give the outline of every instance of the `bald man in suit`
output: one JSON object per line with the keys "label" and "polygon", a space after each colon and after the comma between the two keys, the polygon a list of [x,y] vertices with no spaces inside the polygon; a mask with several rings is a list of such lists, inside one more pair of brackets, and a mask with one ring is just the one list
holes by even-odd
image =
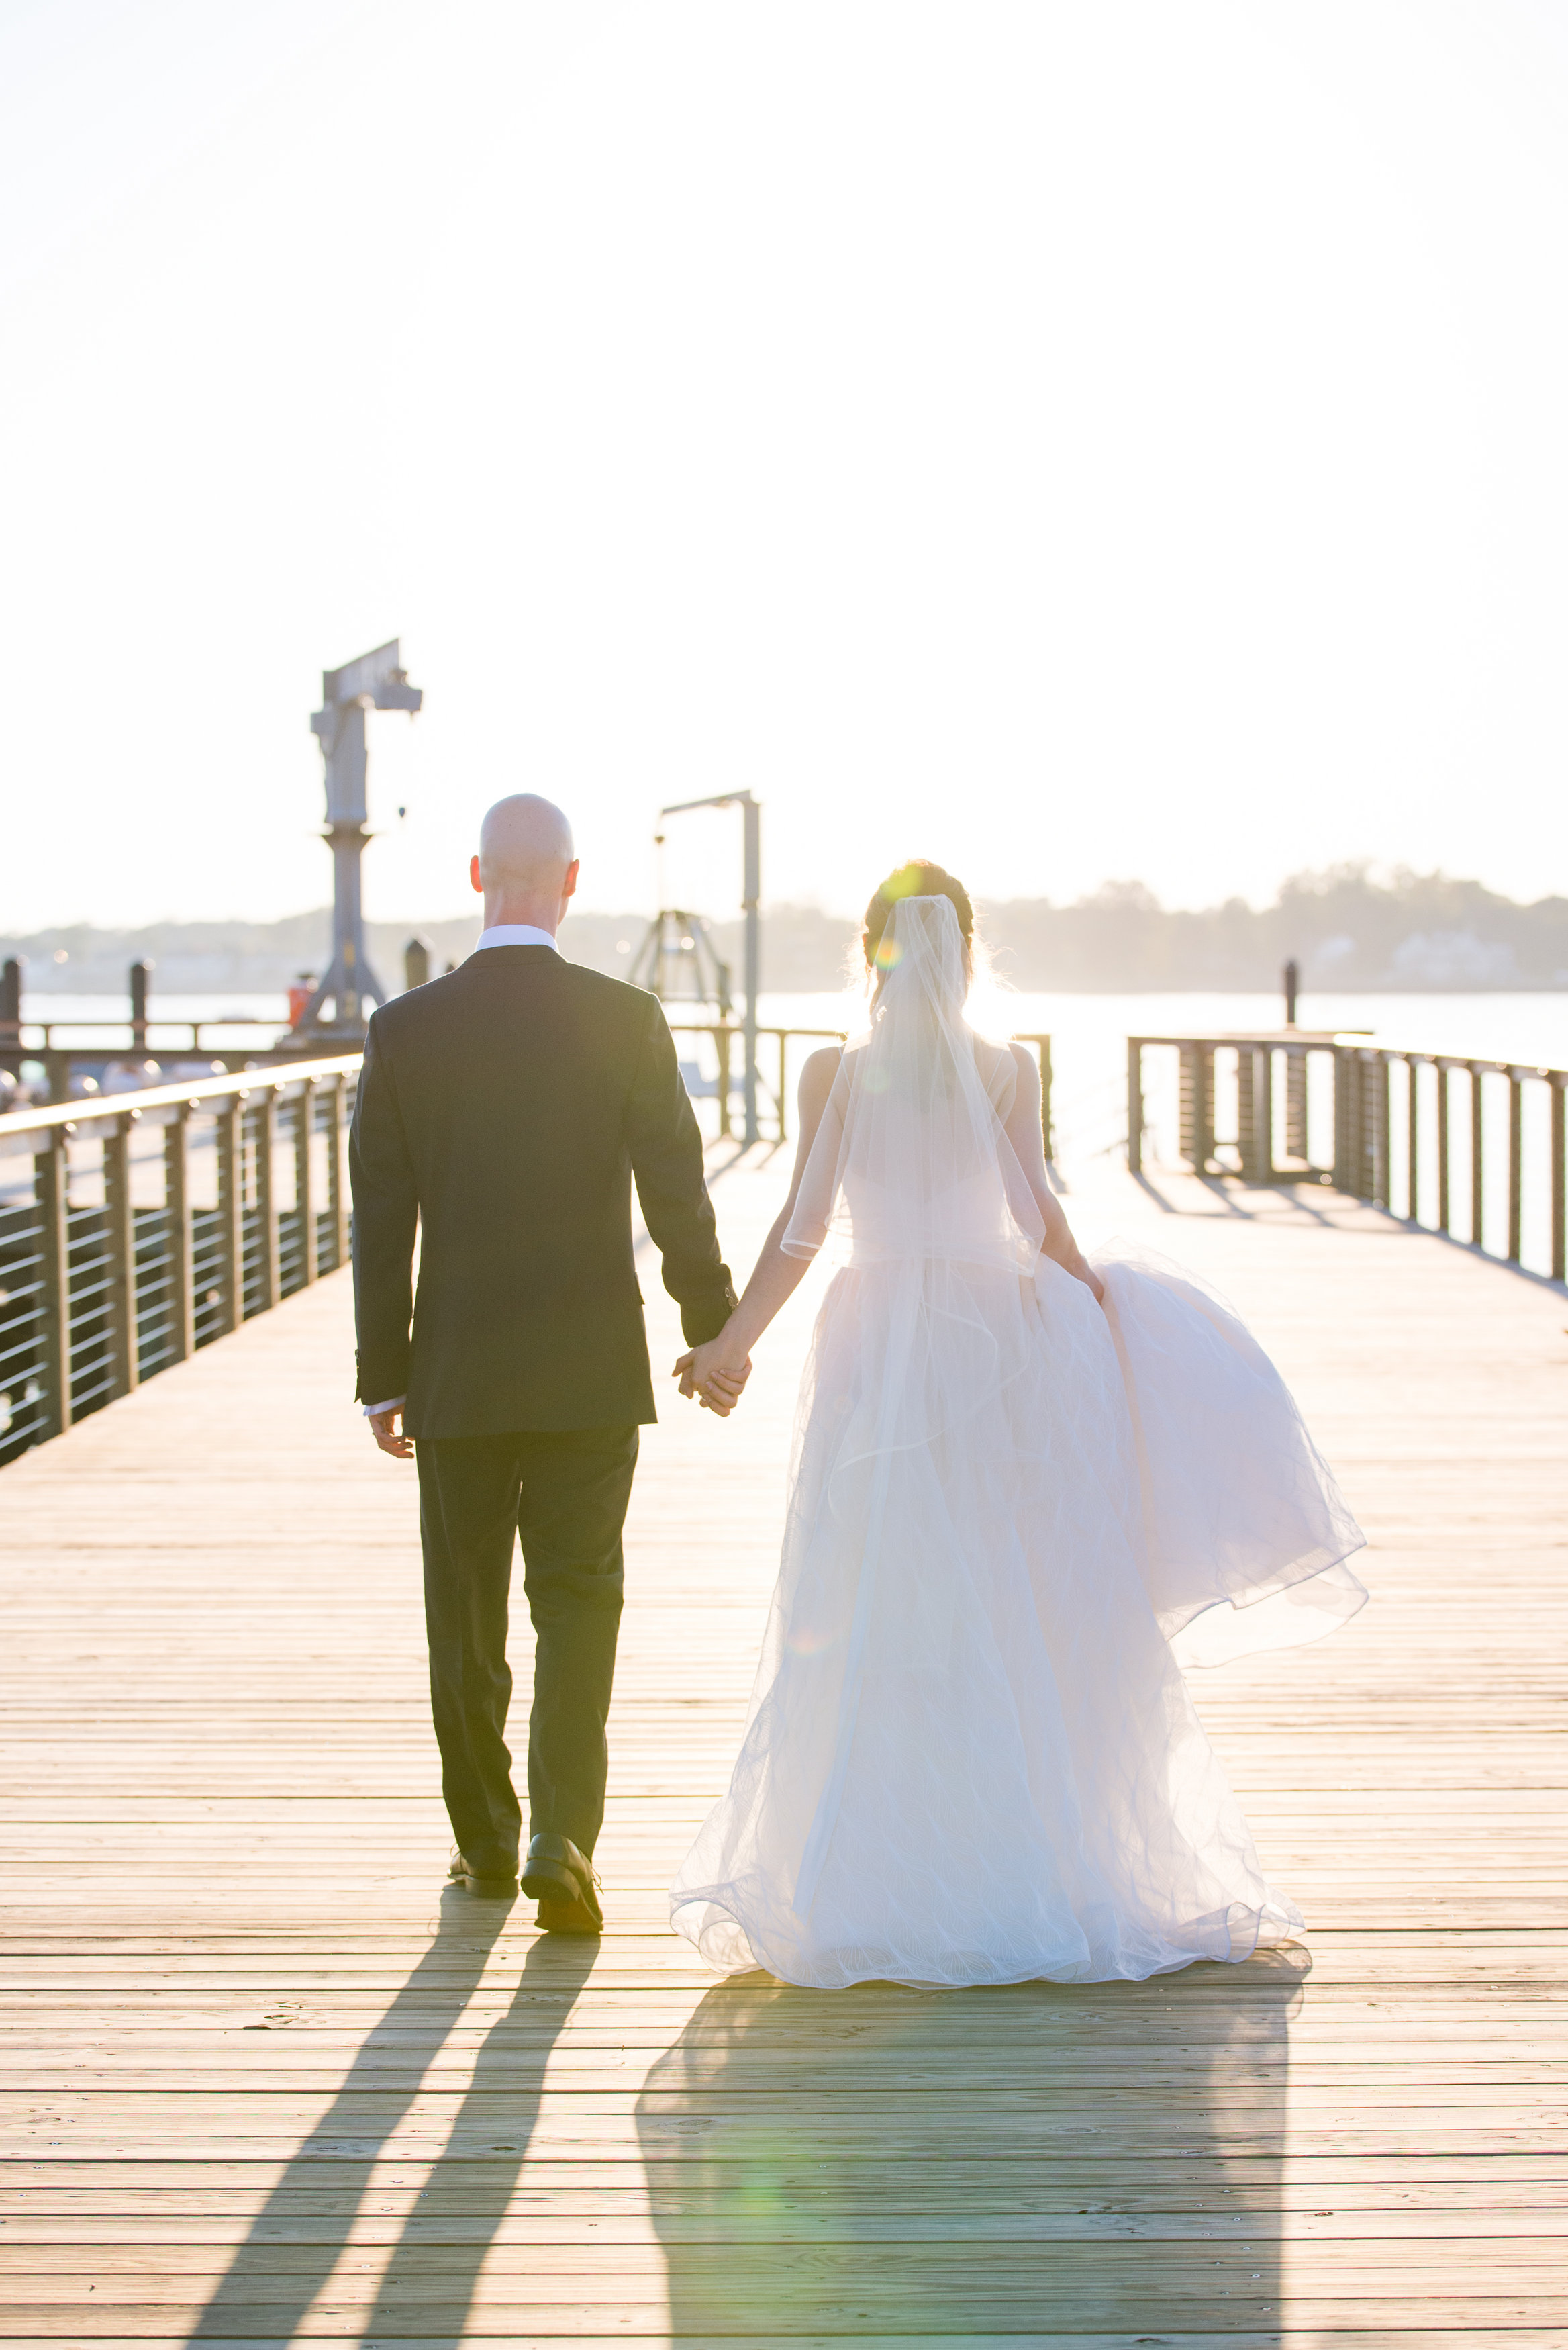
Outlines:
{"label": "bald man in suit", "polygon": [[[595,1934],[603,1924],[592,1856],[602,1822],[607,1759],[606,1734],[623,1586],[622,1532],[642,1426],[656,1419],[631,1222],[632,1182],[690,1346],[718,1335],[736,1301],[704,1182],[701,1142],[661,1007],[652,995],[562,959],[556,939],[579,874],[568,822],[547,800],[518,794],[489,810],[470,870],[486,920],[476,951],[457,970],[378,1009],[369,1024],[350,1142],[359,1397],[377,1443],[395,1459],[417,1457],[432,1708],[455,1846],[450,1873],[475,1895],[508,1898],[523,1887],[546,1931]],[[524,1854],[504,1731],[512,1686],[506,1647],[513,1550],[519,1538],[536,1650],[528,1748],[529,1841]],[[416,1230],[421,1239],[417,1297],[411,1281]]]}

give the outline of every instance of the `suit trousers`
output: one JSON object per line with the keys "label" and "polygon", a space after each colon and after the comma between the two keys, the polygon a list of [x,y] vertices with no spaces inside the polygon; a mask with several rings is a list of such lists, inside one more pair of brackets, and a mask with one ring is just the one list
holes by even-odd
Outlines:
{"label": "suit trousers", "polygon": [[528,1749],[530,1833],[559,1832],[591,1856],[602,1824],[607,1762],[607,1729],[623,1594],[622,1531],[639,1450],[639,1429],[630,1426],[422,1439],[416,1441],[432,1712],[441,1758],[443,1794],[458,1846],[477,1874],[506,1876],[518,1868],[521,1818],[504,1734],[513,1683],[506,1653],[514,1547],[520,1537],[527,1602],[535,1633],[535,1662]]}

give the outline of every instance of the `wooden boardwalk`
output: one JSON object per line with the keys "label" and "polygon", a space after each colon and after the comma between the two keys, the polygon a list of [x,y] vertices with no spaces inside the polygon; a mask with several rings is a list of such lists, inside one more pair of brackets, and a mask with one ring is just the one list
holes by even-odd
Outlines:
{"label": "wooden boardwalk", "polygon": [[[1201,1680],[1199,1700],[1255,1823],[1266,1864],[1308,1913],[1308,1946],[1134,1986],[805,1994],[757,1976],[718,1985],[667,1929],[661,1888],[732,1754],[775,1553],[794,1383],[818,1275],[796,1301],[731,1423],[673,1404],[647,1447],[634,1509],[608,1824],[600,1851],[611,1928],[600,1947],[538,1939],[529,1916],[442,1891],[447,1841],[425,1705],[413,1474],[375,1454],[348,1399],[349,1297],[335,1276],[0,1474],[5,1614],[3,2221],[4,2332],[32,2341],[860,2341],[1502,2345],[1568,2343],[1563,2095],[1568,2020],[1563,1635],[1568,1627],[1568,1314],[1563,1295],[1342,1200],[1106,1175],[1073,1204],[1084,1232],[1132,1228],[1220,1283],[1278,1356],[1371,1534],[1372,1607],[1334,1641]],[[779,1195],[780,1169],[714,1159],[725,1244],[742,1271]],[[674,1354],[672,1321],[649,1280],[658,1354]]]}

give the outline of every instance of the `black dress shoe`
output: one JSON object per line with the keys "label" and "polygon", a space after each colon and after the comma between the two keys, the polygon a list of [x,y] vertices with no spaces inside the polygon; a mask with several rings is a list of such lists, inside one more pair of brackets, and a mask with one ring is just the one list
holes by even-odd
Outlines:
{"label": "black dress shoe", "polygon": [[449,1866],[449,1878],[462,1884],[470,1894],[480,1898],[507,1899],[516,1898],[519,1888],[516,1874],[500,1876],[481,1874],[474,1870],[461,1851],[453,1849]]}
{"label": "black dress shoe", "polygon": [[602,1921],[588,1911],[579,1899],[567,1900],[564,1897],[558,1899],[541,1899],[537,1908],[535,1920],[538,1929],[545,1933],[598,1939],[602,1932]]}
{"label": "black dress shoe", "polygon": [[548,1832],[532,1837],[522,1876],[522,1889],[529,1898],[552,1907],[571,1906],[581,1911],[586,1923],[561,1929],[546,1926],[546,1930],[597,1931],[602,1928],[603,1915],[590,1863],[567,1837]]}

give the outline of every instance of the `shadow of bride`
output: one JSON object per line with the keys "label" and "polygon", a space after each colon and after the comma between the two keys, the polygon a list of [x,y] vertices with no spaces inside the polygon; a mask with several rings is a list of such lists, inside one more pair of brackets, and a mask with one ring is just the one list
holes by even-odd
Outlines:
{"label": "shadow of bride", "polygon": [[1289,1944],[1237,1965],[1204,1964],[1147,1982],[925,1992],[877,1984],[838,1993],[799,1991],[754,1974],[716,1987],[648,2079],[637,2116],[650,2207],[666,2257],[672,2335],[826,2334],[1271,2333],[1282,2322],[1279,2210],[1290,2022],[1311,1964],[1305,1950]]}

